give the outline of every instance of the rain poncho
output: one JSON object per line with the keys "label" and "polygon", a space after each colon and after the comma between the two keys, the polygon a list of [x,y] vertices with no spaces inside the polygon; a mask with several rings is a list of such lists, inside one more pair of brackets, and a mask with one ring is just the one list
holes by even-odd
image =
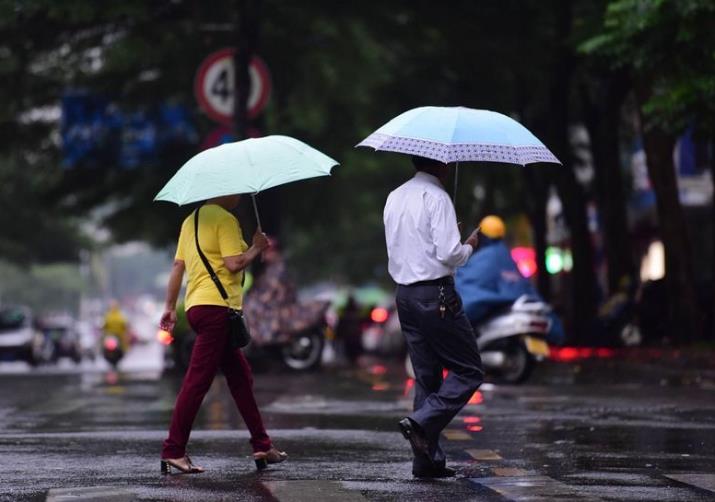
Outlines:
{"label": "rain poncho", "polygon": [[255,278],[254,284],[245,296],[243,308],[254,341],[260,344],[282,343],[288,340],[291,335],[301,332],[320,323],[328,304],[324,302],[299,302],[294,284],[288,275],[285,264],[281,258],[274,262],[267,265],[263,272]]}
{"label": "rain poncho", "polygon": [[[465,313],[472,324],[478,324],[496,311],[512,304],[523,295],[527,295],[533,298],[542,299],[529,280],[523,277],[512,257],[509,249],[502,240],[495,240],[481,236],[482,243],[480,247],[472,256],[465,265],[457,270],[455,278],[455,286],[463,301]],[[551,313],[552,327],[547,339],[552,343],[560,343],[564,337],[563,328],[557,316]]]}

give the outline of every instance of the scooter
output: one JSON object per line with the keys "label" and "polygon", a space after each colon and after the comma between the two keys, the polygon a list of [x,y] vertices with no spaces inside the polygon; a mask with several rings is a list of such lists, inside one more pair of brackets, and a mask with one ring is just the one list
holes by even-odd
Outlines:
{"label": "scooter", "polygon": [[473,326],[476,334],[483,365],[486,371],[493,373],[502,381],[509,383],[520,383],[528,379],[537,362],[549,356],[549,348],[545,338],[551,329],[552,321],[550,317],[551,306],[539,299],[524,295],[515,301],[506,311],[502,311]]}
{"label": "scooter", "polygon": [[326,319],[326,313],[330,305],[326,302],[314,302],[314,307],[320,312],[314,324],[301,331],[288,334],[272,333],[262,336],[254,334],[252,341],[244,351],[248,359],[256,361],[266,356],[272,359],[279,359],[287,368],[297,371],[306,371],[317,369],[321,364],[323,351],[327,339],[334,339],[334,334]]}
{"label": "scooter", "polygon": [[117,368],[119,361],[123,358],[124,354],[119,337],[115,335],[105,334],[102,341],[103,351],[103,355],[106,361],[115,369]]}
{"label": "scooter", "polygon": [[[552,327],[552,321],[549,315],[552,309],[548,304],[539,299],[524,295],[516,300],[506,311],[502,310],[473,326],[485,371],[494,375],[502,382],[512,384],[522,383],[529,377],[537,362],[549,356],[549,347],[546,341],[546,337]],[[414,372],[408,356],[406,365],[409,376],[414,378]]]}
{"label": "scooter", "polygon": [[[320,302],[320,314],[314,324],[299,332],[288,334],[270,333],[265,337],[258,333],[252,333],[252,339],[250,344],[242,350],[251,363],[257,367],[266,360],[279,360],[289,369],[297,371],[309,371],[317,368],[321,365],[323,351],[327,339],[334,339],[334,334],[326,319],[326,313],[330,304],[326,302]],[[190,331],[178,340],[162,334],[158,339],[165,345],[173,347],[172,363],[181,371],[185,371],[188,367],[196,337],[194,331]]]}

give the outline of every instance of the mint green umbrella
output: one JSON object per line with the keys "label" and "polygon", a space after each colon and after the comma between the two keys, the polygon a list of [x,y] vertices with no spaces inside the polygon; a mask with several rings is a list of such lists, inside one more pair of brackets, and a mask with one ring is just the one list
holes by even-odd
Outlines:
{"label": "mint green umbrella", "polygon": [[316,177],[330,175],[331,169],[339,163],[306,144],[292,137],[276,135],[259,138],[249,139],[225,144],[202,151],[184,164],[155,197],[154,201],[167,201],[182,205],[227,195],[240,194],[251,194],[259,227],[260,223],[254,195],[266,189],[295,181]]}

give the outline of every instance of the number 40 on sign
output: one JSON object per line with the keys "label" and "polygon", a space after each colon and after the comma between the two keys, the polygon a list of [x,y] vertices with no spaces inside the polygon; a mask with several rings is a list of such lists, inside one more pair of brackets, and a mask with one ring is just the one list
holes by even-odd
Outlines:
{"label": "number 40 on sign", "polygon": [[[232,125],[233,120],[235,92],[234,48],[224,48],[209,55],[201,64],[196,75],[194,87],[195,96],[202,110],[214,121],[227,125]],[[249,76],[251,80],[251,89],[247,105],[247,113],[249,118],[254,118],[261,113],[269,101],[271,89],[270,75],[267,67],[261,58],[254,56],[249,66]]]}

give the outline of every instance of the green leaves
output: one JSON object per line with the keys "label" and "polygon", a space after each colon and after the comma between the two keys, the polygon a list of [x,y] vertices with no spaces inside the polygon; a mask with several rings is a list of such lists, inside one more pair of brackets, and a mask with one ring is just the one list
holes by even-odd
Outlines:
{"label": "green leaves", "polygon": [[642,105],[649,124],[656,124],[674,133],[681,131],[689,122],[696,121],[700,127],[715,130],[715,102],[712,98],[712,91],[715,86],[715,59],[712,54],[715,49],[715,4],[707,0],[612,0],[606,10],[602,31],[580,44],[579,50],[588,56],[605,58],[613,68],[624,67],[631,69],[636,78],[650,87],[652,97]]}

